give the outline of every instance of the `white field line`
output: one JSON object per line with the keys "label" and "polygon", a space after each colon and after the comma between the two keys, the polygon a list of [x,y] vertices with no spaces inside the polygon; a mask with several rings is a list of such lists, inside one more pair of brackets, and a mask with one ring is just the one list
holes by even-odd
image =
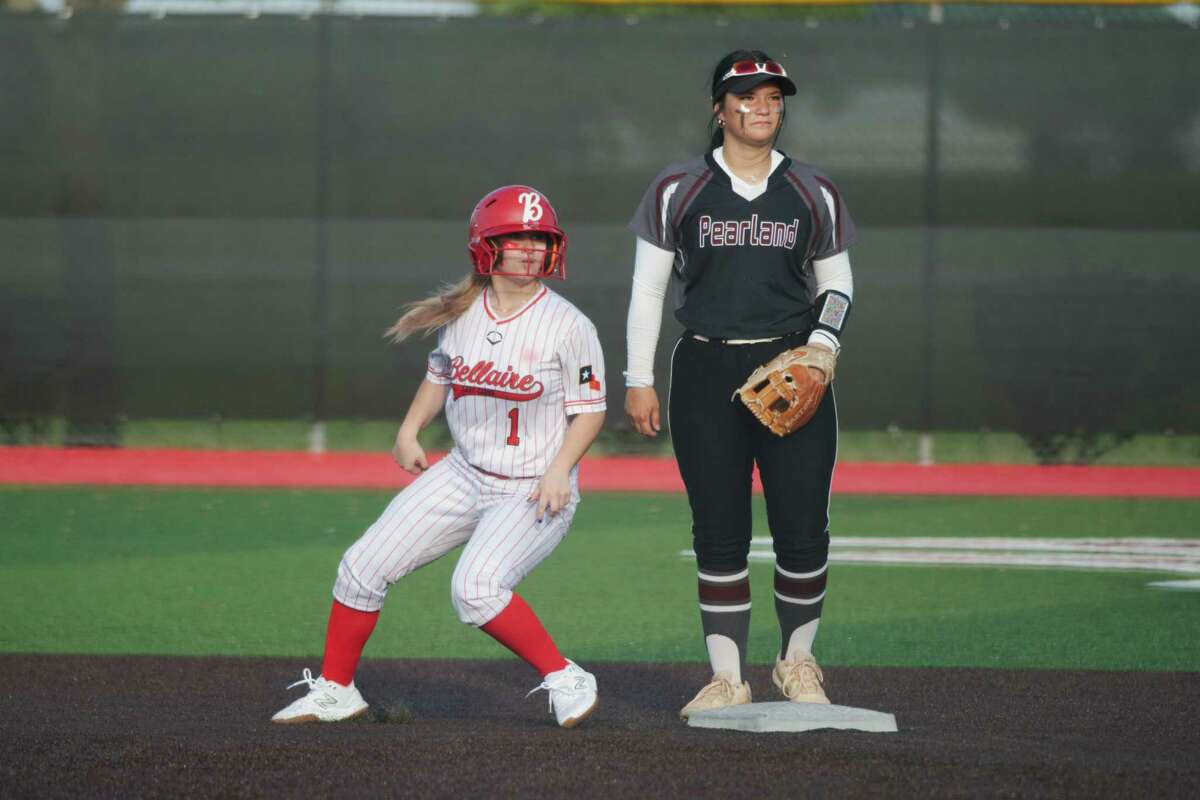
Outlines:
{"label": "white field line", "polygon": [[[1165,559],[1119,555],[1107,556],[1087,554],[1055,554],[1040,555],[1009,553],[952,553],[872,550],[843,553],[830,552],[830,561],[847,563],[876,563],[930,565],[997,566],[1014,566],[1082,569],[1168,572],[1184,574],[1200,574],[1200,559]],[[774,561],[774,553],[753,550],[749,557],[754,560]]]}
{"label": "white field line", "polygon": [[1150,582],[1148,586],[1173,590],[1194,591],[1200,591],[1200,579],[1194,580],[1184,580],[1166,581]]}
{"label": "white field line", "polygon": [[[866,537],[836,537],[831,540],[830,562],[954,566],[1013,566],[1070,569],[1153,571],[1186,574],[1200,574],[1200,540],[1152,538],[1087,538],[1067,539],[932,537],[910,538]],[[751,541],[754,547],[748,556],[755,561],[774,561],[769,538],[759,537]],[[679,555],[694,558],[694,551],[684,550]]]}
{"label": "white field line", "polygon": [[[963,549],[973,551],[997,550],[1027,552],[1114,553],[1173,555],[1200,557],[1200,539],[1134,538],[1014,538],[975,537],[831,537],[831,548],[867,548],[947,550]],[[770,537],[755,537],[751,546],[771,547]]]}

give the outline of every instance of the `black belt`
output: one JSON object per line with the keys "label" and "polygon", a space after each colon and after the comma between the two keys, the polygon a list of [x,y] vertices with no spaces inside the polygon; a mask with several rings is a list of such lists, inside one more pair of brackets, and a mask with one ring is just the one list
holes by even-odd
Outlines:
{"label": "black belt", "polygon": [[686,330],[684,335],[699,341],[709,343],[715,343],[735,346],[779,341],[799,333],[801,331],[796,331],[776,336],[760,338],[733,338],[711,337],[702,335],[690,330]]}

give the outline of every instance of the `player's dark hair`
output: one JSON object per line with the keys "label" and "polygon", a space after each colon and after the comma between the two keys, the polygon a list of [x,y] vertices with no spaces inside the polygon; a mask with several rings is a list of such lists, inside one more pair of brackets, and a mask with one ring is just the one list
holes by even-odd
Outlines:
{"label": "player's dark hair", "polygon": [[[726,54],[714,67],[711,81],[710,92],[713,105],[718,105],[722,103],[726,92],[718,90],[721,78],[732,66],[736,61],[751,60],[758,62],[773,60],[768,54],[760,50],[739,49]],[[724,141],[724,130],[718,123],[715,110],[710,116],[708,124],[709,146],[710,151],[722,146]],[[786,103],[782,109],[780,123],[776,131],[772,147],[778,139],[786,119]]]}

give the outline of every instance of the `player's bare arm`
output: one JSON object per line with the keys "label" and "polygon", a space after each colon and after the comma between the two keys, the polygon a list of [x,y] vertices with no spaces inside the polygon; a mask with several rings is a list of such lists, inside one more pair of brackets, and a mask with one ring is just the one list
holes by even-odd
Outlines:
{"label": "player's bare arm", "polygon": [[646,387],[627,387],[625,402],[625,413],[636,431],[642,435],[649,437],[655,437],[660,429],[660,405],[656,390],[651,386]]}
{"label": "player's bare arm", "polygon": [[537,517],[540,521],[547,511],[553,516],[567,506],[571,499],[570,472],[580,460],[594,441],[603,426],[605,412],[578,413],[572,417],[564,436],[563,444],[530,496],[530,502],[537,502]]}
{"label": "player's bare arm", "polygon": [[418,440],[418,432],[435,419],[445,403],[448,387],[423,379],[397,433],[392,452],[393,458],[401,468],[413,474],[419,474],[429,467],[428,460]]}

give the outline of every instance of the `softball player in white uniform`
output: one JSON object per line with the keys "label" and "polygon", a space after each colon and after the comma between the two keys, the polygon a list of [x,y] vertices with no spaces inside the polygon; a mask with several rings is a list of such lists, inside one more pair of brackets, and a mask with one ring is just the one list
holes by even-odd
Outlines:
{"label": "softball player in white uniform", "polygon": [[[339,721],[366,714],[367,706],[353,682],[354,672],[390,586],[405,575],[465,544],[451,582],[452,601],[460,619],[485,631],[538,670],[559,725],[572,728],[596,709],[596,678],[562,656],[532,610],[513,590],[566,536],[578,502],[577,463],[600,430],[605,410],[603,354],[593,325],[577,308],[542,283],[541,278],[564,278],[566,238],[547,199],[529,186],[506,186],[485,195],[471,216],[468,246],[476,271],[441,294],[413,304],[389,332],[399,341],[416,331],[438,330],[437,346],[429,355],[427,373],[398,432],[393,455],[402,468],[420,475],[344,555],[338,569],[321,676],[303,671],[308,693],[274,716],[275,723]],[[431,467],[416,435],[443,407],[455,444],[451,454]]]}

